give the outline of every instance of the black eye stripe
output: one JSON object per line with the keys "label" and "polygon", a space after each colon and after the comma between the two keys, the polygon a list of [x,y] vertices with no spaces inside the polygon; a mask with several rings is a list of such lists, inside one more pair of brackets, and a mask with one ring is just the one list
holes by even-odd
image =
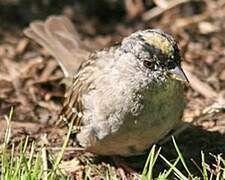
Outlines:
{"label": "black eye stripe", "polygon": [[162,52],[163,51],[159,48],[154,46],[147,43],[143,40],[143,46],[146,51],[149,52],[150,57],[153,59],[155,58],[153,57],[150,56],[154,55],[155,55],[160,63],[160,64],[165,65],[170,61],[171,61],[177,64],[180,64],[181,59],[180,55],[179,50],[176,44],[174,46],[174,53],[172,57],[168,57],[168,55]]}
{"label": "black eye stripe", "polygon": [[168,60],[168,56],[164,54],[161,50],[161,49],[158,48],[152,45],[145,43],[143,45],[145,49],[149,52],[150,56],[155,54],[159,60],[159,61],[163,61],[162,62],[166,60],[167,58]]}
{"label": "black eye stripe", "polygon": [[[156,54],[156,55],[161,63],[163,64],[167,64],[167,61],[170,60],[174,61],[177,63],[175,64],[180,64],[181,59],[180,55],[179,51],[180,52],[176,42],[171,35],[168,34],[158,29],[147,29],[149,30],[144,30],[146,31],[142,34],[140,34],[136,37],[143,42],[142,43],[142,44],[145,50],[146,49],[148,51],[150,56],[154,54]],[[168,40],[171,45],[173,46],[174,52],[172,56],[174,57],[168,57],[168,55],[164,53],[163,53],[161,49],[150,44],[146,43],[144,36],[144,35],[146,32],[149,33],[154,33],[159,35],[163,37]]]}

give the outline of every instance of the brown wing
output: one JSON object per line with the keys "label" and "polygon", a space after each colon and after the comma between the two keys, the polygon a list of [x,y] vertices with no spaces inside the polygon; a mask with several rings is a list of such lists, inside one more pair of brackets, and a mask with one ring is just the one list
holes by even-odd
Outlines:
{"label": "brown wing", "polygon": [[83,112],[83,108],[81,99],[83,94],[88,92],[89,91],[94,88],[92,82],[91,77],[92,72],[91,72],[90,68],[95,61],[95,60],[94,56],[90,56],[90,58],[81,65],[79,70],[80,70],[74,77],[72,85],[67,91],[65,95],[65,98],[62,110],[61,111],[59,120],[56,124],[60,127],[68,126],[73,119],[74,123],[74,127],[79,131],[79,130],[82,125]]}
{"label": "brown wing", "polygon": [[83,113],[82,109],[81,94],[86,89],[83,85],[79,78],[75,78],[72,87],[69,88],[65,95],[65,99],[62,110],[61,110],[59,122],[58,120],[57,125],[61,127],[69,124],[70,121],[74,120],[74,126],[78,128],[81,126],[81,121]]}

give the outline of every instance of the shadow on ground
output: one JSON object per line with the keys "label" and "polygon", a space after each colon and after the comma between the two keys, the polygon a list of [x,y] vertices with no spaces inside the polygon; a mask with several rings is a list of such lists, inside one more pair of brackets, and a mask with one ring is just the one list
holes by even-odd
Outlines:
{"label": "shadow on ground", "polygon": [[[208,164],[216,164],[215,158],[211,155],[225,154],[225,135],[218,132],[211,132],[200,128],[200,127],[191,126],[183,132],[176,138],[176,142],[183,156],[186,161],[188,167],[190,167],[190,171],[195,175],[200,175],[201,173],[196,166],[202,167],[201,152],[202,151],[204,152],[207,165]],[[145,164],[146,158],[147,160],[148,153],[139,156],[131,157],[119,157],[120,162],[124,163],[133,169],[138,170],[136,171],[141,171]],[[178,156],[174,146],[171,139],[167,142],[161,145],[161,153],[165,158],[171,162],[175,161]],[[154,169],[154,173],[158,174],[165,169],[169,169],[169,166],[159,157],[156,163],[156,167]],[[115,162],[111,157],[111,159],[104,157],[100,157],[95,160],[99,163],[105,161],[114,164],[119,162]],[[181,163],[175,167],[184,172],[185,171]],[[159,148],[159,145],[156,146]]]}

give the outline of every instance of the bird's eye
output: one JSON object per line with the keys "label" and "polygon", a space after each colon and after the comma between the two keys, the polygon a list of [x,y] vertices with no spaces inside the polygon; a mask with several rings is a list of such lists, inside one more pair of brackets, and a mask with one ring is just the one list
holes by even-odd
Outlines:
{"label": "bird's eye", "polygon": [[155,65],[153,62],[146,60],[145,59],[143,63],[144,65],[144,66],[150,69],[153,69]]}

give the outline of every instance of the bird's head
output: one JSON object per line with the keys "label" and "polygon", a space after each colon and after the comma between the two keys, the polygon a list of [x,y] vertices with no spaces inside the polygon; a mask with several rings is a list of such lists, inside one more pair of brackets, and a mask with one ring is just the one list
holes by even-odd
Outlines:
{"label": "bird's head", "polygon": [[180,81],[185,82],[189,82],[184,72],[181,67],[181,57],[179,49],[176,42],[172,36],[163,32],[163,31],[156,29],[147,29],[149,30],[139,31],[132,34],[128,37],[123,40],[121,45],[122,49],[126,52],[131,53],[135,56],[137,60],[141,70],[146,73],[150,76],[154,76],[156,79],[160,77],[166,79],[171,79]]}

